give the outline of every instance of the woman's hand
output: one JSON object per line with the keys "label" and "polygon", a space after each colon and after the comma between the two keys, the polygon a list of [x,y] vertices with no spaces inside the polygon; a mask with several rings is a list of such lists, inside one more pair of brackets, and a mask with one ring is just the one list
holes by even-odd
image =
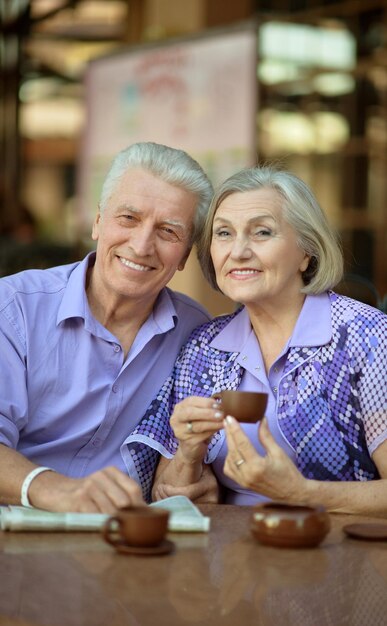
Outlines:
{"label": "woman's hand", "polygon": [[212,398],[205,398],[193,396],[185,399],[176,405],[170,420],[171,425],[177,439],[179,439],[179,455],[180,459],[188,463],[202,462],[206,454],[208,445],[211,438],[219,429],[223,427],[222,420],[224,415],[220,408],[218,403]]}
{"label": "woman's hand", "polygon": [[307,491],[306,487],[307,481],[299,471],[291,460],[273,438],[269,430],[266,417],[260,422],[259,433],[259,439],[266,452],[266,456],[259,455],[235,419],[229,416],[224,421],[224,425],[227,439],[228,451],[224,467],[224,471],[227,476],[245,488],[259,493],[277,501],[298,504],[302,504]]}
{"label": "woman's hand", "polygon": [[216,480],[211,471],[203,463],[210,439],[223,425],[222,420],[224,415],[215,399],[193,396],[185,399],[176,405],[170,421],[174,433],[179,442],[178,448],[172,459],[168,460],[162,457],[157,468],[152,489],[152,499],[157,500],[181,493],[195,500],[213,501],[214,496],[218,500],[218,488]]}

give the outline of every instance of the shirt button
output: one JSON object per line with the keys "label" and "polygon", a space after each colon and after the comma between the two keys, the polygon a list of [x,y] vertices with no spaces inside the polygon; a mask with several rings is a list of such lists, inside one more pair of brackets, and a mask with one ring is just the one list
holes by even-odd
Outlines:
{"label": "shirt button", "polygon": [[258,371],[261,369],[260,366],[256,366],[254,369]]}
{"label": "shirt button", "polygon": [[118,389],[118,385],[114,384],[112,388],[113,393],[117,393]]}
{"label": "shirt button", "polygon": [[119,352],[120,350],[120,346],[118,344],[114,344],[114,348],[113,348],[115,352]]}
{"label": "shirt button", "polygon": [[243,361],[247,360],[247,356],[245,354],[242,358]]}
{"label": "shirt button", "polygon": [[277,393],[278,389],[277,387],[273,387],[273,392],[276,393]]}

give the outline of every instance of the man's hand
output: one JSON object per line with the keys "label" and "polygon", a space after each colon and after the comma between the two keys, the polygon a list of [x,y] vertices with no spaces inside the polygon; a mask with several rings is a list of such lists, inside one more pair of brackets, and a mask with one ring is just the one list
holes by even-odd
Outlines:
{"label": "man's hand", "polygon": [[218,503],[220,498],[220,491],[219,486],[210,466],[204,465],[200,480],[187,486],[181,486],[177,487],[164,483],[160,483],[154,490],[152,494],[154,500],[160,500],[177,495],[183,495],[187,497],[192,501],[196,503]]}
{"label": "man's hand", "polygon": [[115,467],[107,467],[84,478],[78,479],[71,478],[52,472],[45,472],[39,475],[32,481],[29,491],[29,498],[31,505],[47,510],[62,512],[94,512],[111,514],[121,507],[132,505],[145,505],[139,484]]}

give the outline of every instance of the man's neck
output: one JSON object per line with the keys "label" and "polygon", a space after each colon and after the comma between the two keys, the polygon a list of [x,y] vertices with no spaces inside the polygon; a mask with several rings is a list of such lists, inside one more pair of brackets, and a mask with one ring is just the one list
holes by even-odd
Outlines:
{"label": "man's neck", "polygon": [[96,296],[96,289],[92,279],[92,275],[89,269],[86,291],[87,298],[90,310],[94,318],[117,338],[124,350],[126,356],[139,330],[151,313],[155,304],[155,300],[139,300],[131,299],[127,297],[107,298],[100,297],[100,290],[98,290],[98,296]]}

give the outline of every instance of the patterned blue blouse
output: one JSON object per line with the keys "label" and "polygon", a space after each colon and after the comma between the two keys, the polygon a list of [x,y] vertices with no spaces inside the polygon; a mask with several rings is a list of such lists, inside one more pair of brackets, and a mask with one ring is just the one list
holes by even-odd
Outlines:
{"label": "patterned blue blouse", "polygon": [[[328,481],[372,480],[380,477],[370,455],[387,437],[387,316],[376,309],[347,297],[328,292],[331,315],[331,336],[323,345],[311,346],[289,345],[278,389],[276,412],[278,427],[294,452],[296,465],[305,477]],[[226,352],[212,345],[220,333],[244,308],[232,314],[217,318],[195,330],[179,355],[173,373],[165,382],[136,429],[124,442],[121,451],[130,475],[141,483],[145,497],[149,500],[152,481],[159,453],[168,458],[172,457],[179,445],[168,422],[175,404],[192,395],[207,397],[222,389],[238,389],[245,370],[239,361],[240,351]],[[211,463],[215,460],[224,442],[224,432],[220,431],[214,435],[209,446],[206,462]],[[307,296],[308,299],[322,296]]]}

